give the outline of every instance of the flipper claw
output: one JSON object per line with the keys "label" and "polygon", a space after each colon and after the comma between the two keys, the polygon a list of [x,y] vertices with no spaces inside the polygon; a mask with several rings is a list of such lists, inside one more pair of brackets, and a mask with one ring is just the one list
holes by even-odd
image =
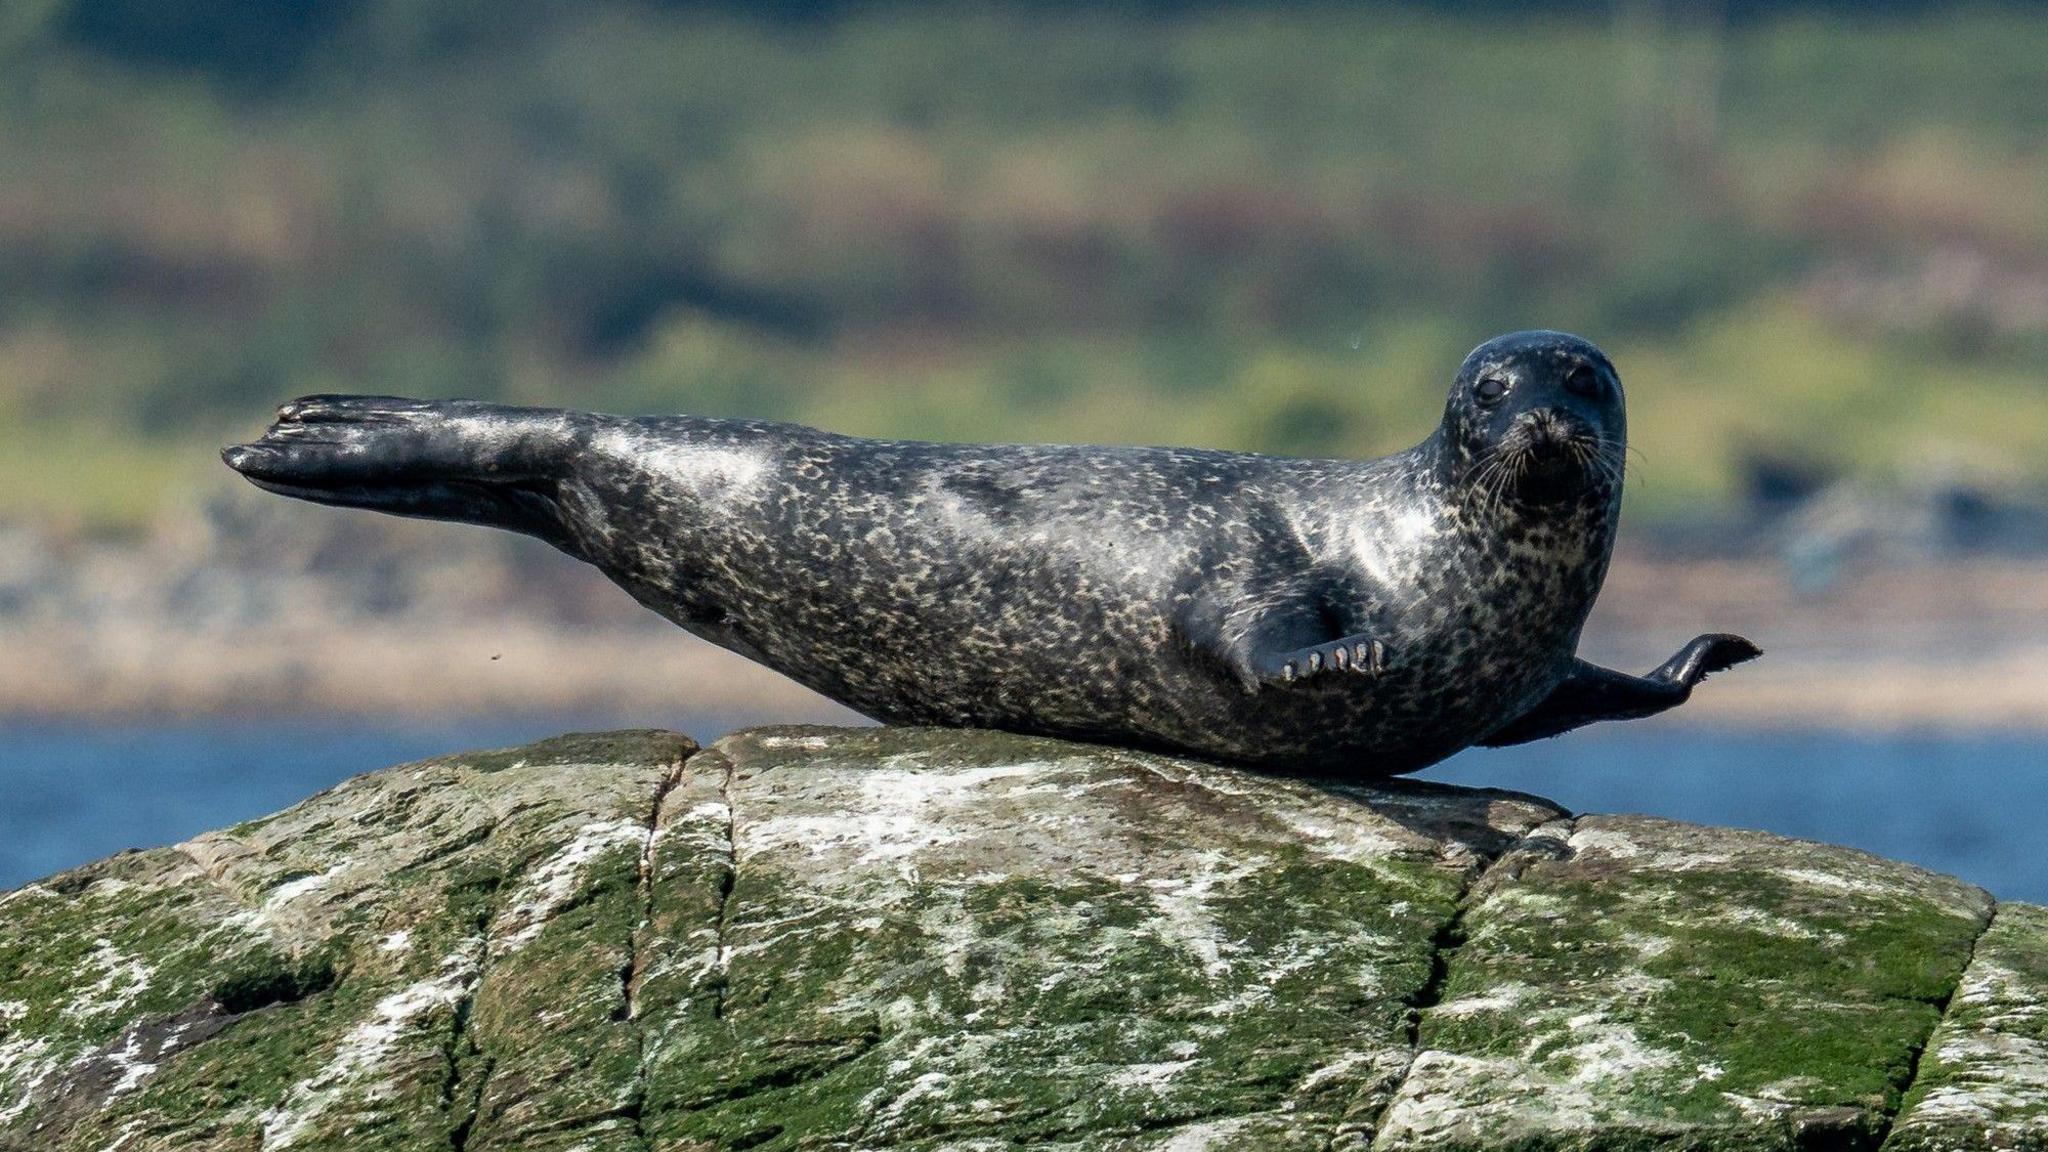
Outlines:
{"label": "flipper claw", "polygon": [[1351,636],[1276,655],[1268,659],[1257,670],[1258,679],[1264,682],[1290,683],[1324,674],[1346,673],[1375,678],[1384,673],[1386,666],[1385,647],[1380,641],[1361,636]]}

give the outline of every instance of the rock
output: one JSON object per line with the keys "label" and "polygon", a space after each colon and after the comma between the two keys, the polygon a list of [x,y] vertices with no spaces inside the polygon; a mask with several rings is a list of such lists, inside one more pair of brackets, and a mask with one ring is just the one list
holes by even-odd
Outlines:
{"label": "rock", "polygon": [[700,752],[679,736],[649,732],[567,737],[522,749],[458,756],[363,776],[281,814],[163,850],[124,854],[0,897],[0,1148],[29,1150],[516,1149],[528,1150],[897,1149],[1823,1149],[2040,1148],[2048,1101],[2048,910],[1993,902],[1971,886],[1849,850],[1637,817],[1574,817],[1529,796],[1407,783],[1325,787],[1156,756],[987,733],[896,729],[773,729],[742,733]]}
{"label": "rock", "polygon": [[2048,943],[2048,908],[2009,903],[2001,905],[1989,929],[1978,940],[1970,967],[1946,1004],[1946,1013],[1930,1044],[1889,1146],[1901,1152],[1964,1152],[1968,1150],[2048,1150]]}
{"label": "rock", "polygon": [[1467,896],[1443,998],[1421,1021],[1420,1050],[1383,1125],[1388,1146],[1474,1149],[1577,1147],[1594,1132],[1598,1147],[1783,1148],[1877,1147],[1914,1063],[1992,910],[1988,895],[1958,881],[1862,854],[1752,832],[1691,826],[1645,817],[1590,816],[1541,828],[1489,871]]}

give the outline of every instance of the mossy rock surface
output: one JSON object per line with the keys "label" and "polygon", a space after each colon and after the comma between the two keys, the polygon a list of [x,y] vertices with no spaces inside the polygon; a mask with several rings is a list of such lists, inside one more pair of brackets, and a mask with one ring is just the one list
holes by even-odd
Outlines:
{"label": "mossy rock surface", "polygon": [[1175,759],[983,732],[768,728],[699,750],[671,733],[608,733],[432,761],[363,776],[278,815],[164,849],[125,854],[0,896],[0,1150],[531,1149],[535,1150],[894,1149],[2028,1149],[2048,1147],[2048,911],[1993,901],[1960,882],[1844,849],[1637,817],[1574,817],[1529,796],[1415,784],[1326,788]]}
{"label": "mossy rock surface", "polygon": [[2000,905],[1989,929],[1977,942],[1974,956],[1919,1067],[1918,1074],[1888,1148],[1903,1152],[2048,1152],[2048,908],[2010,903]]}

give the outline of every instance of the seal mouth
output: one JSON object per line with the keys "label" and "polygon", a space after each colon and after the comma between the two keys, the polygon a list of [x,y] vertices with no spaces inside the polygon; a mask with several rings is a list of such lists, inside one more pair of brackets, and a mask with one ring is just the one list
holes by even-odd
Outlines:
{"label": "seal mouth", "polygon": [[1587,421],[1553,407],[1521,413],[1495,447],[1481,459],[1472,476],[1472,487],[1489,505],[1512,499],[1528,502],[1551,502],[1572,498],[1599,484],[1619,485],[1622,470],[1612,446]]}

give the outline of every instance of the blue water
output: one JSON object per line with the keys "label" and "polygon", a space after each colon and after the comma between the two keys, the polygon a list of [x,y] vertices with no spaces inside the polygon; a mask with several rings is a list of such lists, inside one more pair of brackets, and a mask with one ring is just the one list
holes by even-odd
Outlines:
{"label": "blue water", "polygon": [[1849,733],[1699,730],[1666,721],[1593,729],[1513,749],[1468,751],[1420,775],[1424,779],[1533,792],[1577,812],[1645,813],[1702,823],[1754,828],[1862,849],[1962,877],[2006,899],[2048,902],[2048,736],[2036,733],[1866,735]]}
{"label": "blue water", "polygon": [[[1901,736],[1696,730],[1662,722],[1592,730],[1521,748],[1468,752],[1424,774],[1426,779],[1535,792],[1577,811],[1641,812],[1700,822],[1750,827],[1853,846],[1962,876],[2006,898],[2047,901],[2048,736],[2002,734]],[[191,722],[130,725],[0,722],[0,890],[126,848],[158,845],[277,810],[361,771],[457,750],[516,744],[571,728],[607,726],[604,721],[498,717],[445,722]],[[682,724],[699,740],[716,736],[726,724]]]}

